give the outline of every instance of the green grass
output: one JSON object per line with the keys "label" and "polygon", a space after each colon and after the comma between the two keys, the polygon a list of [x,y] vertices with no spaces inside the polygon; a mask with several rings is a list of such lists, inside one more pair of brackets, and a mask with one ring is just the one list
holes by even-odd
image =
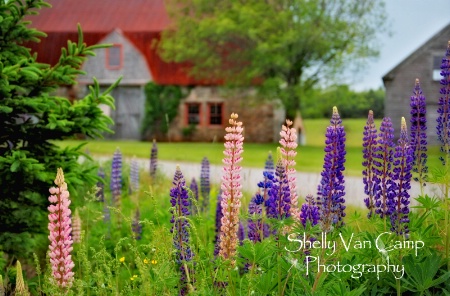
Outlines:
{"label": "green grass", "polygon": [[[158,158],[161,160],[169,160],[179,162],[189,162],[200,163],[203,157],[207,156],[212,164],[221,164],[223,156],[223,143],[200,143],[182,142],[178,143],[158,142]],[[306,146],[300,146],[296,149],[298,153],[296,159],[297,163],[296,170],[303,172],[320,172],[322,169],[324,153],[323,151],[325,136],[325,130],[329,123],[328,119],[317,119],[313,120],[305,120],[305,127],[307,140]],[[347,135],[346,148],[347,153],[346,160],[346,175],[353,176],[360,176],[362,169],[362,132],[366,119],[348,119],[343,121]],[[111,156],[118,146],[124,155],[130,157],[135,156],[139,158],[149,158],[152,142],[125,141],[103,141],[89,141],[86,147],[93,155],[102,155]],[[244,143],[244,149],[242,165],[246,167],[262,167],[269,151],[272,151],[275,155],[278,143],[259,144],[251,143]],[[439,147],[429,147],[429,153],[428,162],[430,168],[441,166],[438,158],[439,152]],[[70,140],[56,143],[63,147],[79,145],[82,141]],[[376,123],[378,128],[381,121],[377,119]]]}

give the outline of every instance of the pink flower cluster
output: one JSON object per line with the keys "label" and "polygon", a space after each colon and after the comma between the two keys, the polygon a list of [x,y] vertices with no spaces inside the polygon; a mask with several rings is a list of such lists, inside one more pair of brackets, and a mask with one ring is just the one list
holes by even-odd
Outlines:
{"label": "pink flower cluster", "polygon": [[293,122],[289,120],[286,120],[286,125],[283,125],[280,134],[281,138],[279,142],[282,146],[280,150],[282,158],[282,163],[285,169],[286,175],[287,176],[289,185],[291,202],[290,213],[294,219],[299,220],[300,211],[298,207],[298,199],[296,181],[295,157],[297,153],[295,149],[297,148],[297,133],[295,128],[291,128]]}
{"label": "pink flower cluster", "polygon": [[62,169],[58,167],[55,183],[58,187],[53,187],[49,190],[51,194],[48,200],[53,204],[48,207],[50,214],[48,215],[49,221],[48,228],[50,232],[49,238],[50,242],[49,249],[50,250],[49,255],[52,268],[52,275],[54,280],[57,285],[63,288],[72,286],[72,283],[74,274],[72,271],[74,264],[71,257],[72,246],[73,242],[71,236],[71,220],[70,216],[71,212],[69,208],[70,202],[69,197],[69,193],[67,189],[67,185],[64,180],[64,175]]}
{"label": "pink flower cluster", "polygon": [[231,264],[235,264],[235,257],[238,240],[237,234],[239,225],[239,219],[238,215],[241,204],[240,200],[242,196],[241,187],[241,177],[240,175],[241,167],[237,164],[242,161],[243,143],[244,138],[242,135],[243,129],[242,122],[237,122],[238,114],[232,113],[229,122],[230,126],[226,128],[225,142],[223,175],[221,187],[222,191],[222,198],[221,203],[223,216],[221,220],[220,247],[219,254],[223,259],[230,260]]}

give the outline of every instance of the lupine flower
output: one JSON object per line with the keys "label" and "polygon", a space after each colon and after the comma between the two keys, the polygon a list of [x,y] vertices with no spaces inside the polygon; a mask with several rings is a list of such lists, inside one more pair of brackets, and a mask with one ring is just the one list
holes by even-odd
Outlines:
{"label": "lupine flower", "polygon": [[97,182],[97,187],[99,188],[96,194],[97,200],[100,202],[104,202],[105,198],[104,191],[105,184],[104,186],[105,173],[102,167],[100,167],[97,174],[102,180],[102,182]]}
{"label": "lupine flower", "polygon": [[48,207],[50,214],[48,215],[49,221],[48,228],[50,232],[49,239],[50,240],[49,251],[50,262],[52,269],[52,276],[55,283],[60,287],[64,288],[72,285],[74,273],[72,271],[74,264],[70,254],[73,242],[70,234],[72,230],[70,216],[71,212],[69,208],[70,203],[69,194],[62,169],[58,168],[56,178],[54,182],[58,187],[51,187],[50,190],[49,202],[53,204]]}
{"label": "lupine flower", "polygon": [[374,161],[377,143],[377,130],[374,121],[373,112],[374,111],[370,110],[368,116],[366,124],[364,128],[363,137],[363,160],[362,164],[364,168],[363,172],[363,176],[364,190],[367,196],[364,200],[365,204],[369,210],[368,217],[369,218],[373,216],[375,209],[375,194],[376,184],[378,184],[377,177],[374,173]]}
{"label": "lupine flower", "polygon": [[279,159],[277,163],[274,180],[271,187],[269,191],[269,197],[266,203],[267,217],[276,219],[281,220],[291,216],[290,211],[291,204],[290,193],[290,189],[287,174],[286,176],[285,167],[281,159]]}
{"label": "lupine flower", "polygon": [[272,154],[273,153],[269,152],[268,157],[265,163],[265,168],[263,172],[263,181],[260,182],[256,185],[262,190],[261,194],[264,199],[264,203],[268,198],[268,193],[271,187],[272,181],[273,183],[274,173],[274,163],[273,159]]}
{"label": "lupine flower", "polygon": [[199,192],[197,183],[195,179],[193,177],[190,185],[190,189],[193,195],[193,199],[195,199],[195,202],[191,202],[190,205],[191,212],[194,216],[197,212],[197,208],[199,197]]}
{"label": "lupine flower", "polygon": [[210,163],[207,157],[202,158],[201,166],[200,185],[200,189],[202,200],[202,207],[201,205],[202,212],[207,212],[209,207],[210,191]]}
{"label": "lupine flower", "polygon": [[139,188],[139,164],[136,158],[137,157],[133,157],[130,164],[130,184],[132,192],[138,192]]}
{"label": "lupine flower", "polygon": [[290,198],[291,202],[290,209],[290,213],[297,221],[299,218],[298,198],[297,193],[296,180],[295,157],[297,153],[295,149],[298,146],[297,141],[297,132],[295,128],[291,128],[293,122],[289,120],[286,120],[286,125],[283,125],[280,134],[281,138],[279,142],[282,146],[280,150],[282,158],[282,164],[283,164],[288,181],[290,190]]}
{"label": "lupine flower", "polygon": [[151,150],[150,161],[150,170],[149,170],[151,178],[154,179],[156,175],[157,167],[157,163],[158,151],[157,144],[155,139],[153,139],[153,142]]}
{"label": "lupine flower", "polygon": [[[25,284],[22,272],[22,269],[21,264],[18,260],[16,263],[16,286],[14,295],[19,296],[29,296],[30,294],[26,285]],[[2,288],[3,287],[0,287],[0,292]]]}
{"label": "lupine flower", "polygon": [[239,244],[242,245],[243,243],[244,238],[245,240],[245,231],[244,226],[242,222],[239,222],[238,232],[238,236]]}
{"label": "lupine flower", "polygon": [[410,99],[411,115],[410,124],[411,122],[411,130],[410,143],[414,153],[413,171],[418,173],[418,178],[414,179],[420,182],[421,189],[425,184],[428,170],[427,165],[427,141],[426,108],[426,99],[422,92],[419,81],[419,79],[416,79],[413,95]]}
{"label": "lupine flower", "polygon": [[117,148],[113,155],[112,164],[110,187],[113,198],[113,204],[116,206],[120,207],[120,202],[122,186],[122,155],[119,149],[120,148]]}
{"label": "lupine flower", "polygon": [[270,234],[269,225],[265,224],[262,219],[263,212],[264,198],[261,193],[257,192],[252,198],[249,204],[248,212],[251,217],[248,220],[248,237],[251,241],[255,243],[257,242],[261,242],[263,238],[268,237]]}
{"label": "lupine flower", "polygon": [[312,195],[307,195],[305,199],[305,203],[302,205],[300,213],[300,221],[305,228],[308,220],[312,226],[318,224],[320,217],[319,209],[316,205],[316,203]]}
{"label": "lupine flower", "polygon": [[318,202],[321,219],[322,229],[327,232],[331,231],[333,227],[339,227],[344,224],[342,219],[345,215],[344,197],[345,193],[344,178],[343,174],[346,154],[345,147],[346,134],[342,125],[342,121],[339,115],[337,108],[333,106],[333,113],[330,126],[327,127],[325,145],[324,149],[325,153],[324,162],[321,181],[318,187]]}
{"label": "lupine flower", "polygon": [[226,128],[225,142],[224,144],[225,148],[224,153],[225,155],[221,188],[223,192],[222,195],[222,221],[220,237],[220,245],[219,256],[226,260],[230,260],[231,265],[235,266],[235,257],[237,245],[237,235],[239,223],[239,210],[241,206],[241,200],[242,195],[241,188],[241,177],[240,175],[241,167],[237,164],[242,161],[243,143],[244,138],[242,135],[243,130],[242,123],[237,121],[238,115],[232,112],[229,122],[230,126]]}
{"label": "lupine flower", "polygon": [[378,144],[374,158],[375,158],[373,162],[375,166],[374,171],[376,175],[376,182],[378,182],[375,188],[375,205],[376,209],[375,212],[382,218],[390,215],[388,204],[389,202],[389,196],[392,196],[393,192],[392,179],[392,164],[394,160],[394,144],[393,140],[394,136],[394,131],[390,117],[384,117],[380,127],[380,132],[378,136]]}
{"label": "lupine flower", "polygon": [[222,210],[222,202],[221,204],[222,198],[222,192],[220,189],[219,192],[217,196],[217,200],[215,224],[215,228],[214,247],[214,256],[216,256],[219,254],[220,246],[220,234],[222,223],[222,219],[223,215]]}
{"label": "lupine flower", "polygon": [[81,241],[81,234],[82,228],[81,223],[81,219],[79,215],[78,209],[76,209],[73,221],[72,230],[72,234],[73,242],[76,243],[80,243]]}
{"label": "lupine flower", "polygon": [[142,230],[142,224],[139,223],[140,219],[140,212],[138,207],[135,212],[135,215],[132,224],[132,230],[134,234],[135,239],[137,240],[141,240]]}
{"label": "lupine flower", "polygon": [[190,274],[191,276],[192,270],[185,265],[193,259],[193,253],[190,246],[189,229],[190,225],[186,217],[190,215],[189,208],[189,199],[187,190],[185,180],[179,166],[177,166],[173,181],[173,186],[170,191],[172,210],[171,209],[172,217],[171,222],[173,225],[170,232],[173,233],[173,243],[176,250],[176,256],[175,260],[179,267],[181,273],[180,282],[180,288],[179,295],[186,295],[190,289],[191,281]]}
{"label": "lupine flower", "polygon": [[450,151],[450,41],[449,41],[445,56],[442,60],[441,67],[441,74],[440,72],[442,78],[440,82],[442,86],[440,90],[440,96],[438,104],[437,132],[438,138],[441,143],[441,151],[445,153],[445,157],[440,157],[443,165],[447,166],[449,161]]}
{"label": "lupine flower", "polygon": [[389,203],[391,215],[390,214],[392,228],[390,229],[398,235],[404,235],[407,239],[409,230],[408,228],[409,218],[408,219],[409,210],[410,196],[408,191],[411,187],[410,183],[412,177],[411,172],[413,160],[413,150],[409,143],[408,139],[406,122],[404,117],[402,117],[401,126],[400,137],[398,141],[398,144],[395,149],[394,159],[393,180],[395,183],[395,194],[391,202]]}

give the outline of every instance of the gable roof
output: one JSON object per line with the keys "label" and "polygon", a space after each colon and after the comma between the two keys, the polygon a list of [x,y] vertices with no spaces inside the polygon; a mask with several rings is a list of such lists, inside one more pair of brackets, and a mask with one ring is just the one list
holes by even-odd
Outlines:
{"label": "gable roof", "polygon": [[[446,37],[443,39],[450,40],[450,23],[442,29],[425,42],[411,54],[408,56],[398,64],[382,77],[383,82],[389,81],[394,79],[396,73],[402,66],[408,62],[408,61],[413,60],[418,57],[429,48],[431,43],[433,43],[433,41],[437,39],[441,39],[441,37]],[[443,46],[446,44],[442,45]]]}
{"label": "gable roof", "polygon": [[153,79],[157,84],[192,85],[205,85],[218,84],[210,81],[197,81],[188,75],[189,63],[167,63],[160,58],[154,45],[161,37],[161,32],[171,23],[164,5],[164,0],[47,0],[53,8],[42,8],[37,15],[28,16],[27,20],[31,21],[30,28],[35,28],[46,33],[47,37],[41,39],[41,42],[26,44],[34,52],[38,53],[38,61],[54,65],[58,62],[62,47],[67,47],[67,39],[76,42],[78,38],[77,25],[80,24],[83,32],[84,41],[88,46],[100,43],[106,36],[118,28],[145,57]]}

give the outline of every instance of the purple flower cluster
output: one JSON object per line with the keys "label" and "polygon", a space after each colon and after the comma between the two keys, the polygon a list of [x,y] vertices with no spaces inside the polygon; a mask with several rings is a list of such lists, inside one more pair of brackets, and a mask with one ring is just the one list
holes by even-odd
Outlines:
{"label": "purple flower cluster", "polygon": [[139,189],[139,164],[136,158],[134,157],[133,157],[130,164],[130,184],[132,192],[137,192]]}
{"label": "purple flower cluster", "polygon": [[112,164],[111,176],[110,185],[110,189],[112,194],[114,206],[115,205],[120,203],[121,192],[122,186],[122,155],[119,149],[120,148],[117,148],[113,155]]}
{"label": "purple flower cluster", "polygon": [[265,164],[265,168],[263,172],[263,181],[259,182],[257,185],[260,189],[262,192],[261,194],[264,200],[264,202],[266,202],[268,198],[268,193],[272,185],[272,184],[274,177],[274,163],[272,155],[272,153],[269,153],[268,157],[266,160]]}
{"label": "purple flower cluster", "polygon": [[290,209],[291,205],[290,192],[289,182],[286,174],[285,167],[280,159],[277,163],[274,180],[268,194],[269,198],[266,202],[267,217],[281,220],[286,218],[290,216]]}
{"label": "purple flower cluster", "polygon": [[402,117],[400,136],[398,144],[395,148],[394,159],[393,179],[394,183],[394,194],[392,199],[389,203],[390,208],[391,230],[398,235],[404,235],[407,237],[409,232],[408,228],[409,218],[408,219],[410,198],[408,191],[411,187],[410,183],[412,176],[411,172],[413,160],[413,150],[409,143],[405,118]]}
{"label": "purple flower cluster", "polygon": [[380,132],[378,136],[378,145],[376,149],[374,164],[374,172],[376,180],[375,191],[375,212],[382,218],[391,215],[389,203],[394,193],[393,190],[395,188],[392,180],[393,170],[392,164],[394,160],[394,147],[395,145],[393,141],[394,135],[394,131],[390,117],[384,117],[380,127]]}
{"label": "purple flower cluster", "polygon": [[210,163],[207,157],[203,157],[201,164],[200,186],[200,190],[202,199],[202,203],[201,208],[202,212],[207,212],[209,207],[210,189]]}
{"label": "purple flower cluster", "polygon": [[195,179],[196,178],[192,178],[190,185],[190,189],[193,195],[193,199],[195,199],[195,205],[194,202],[192,202],[190,204],[190,209],[192,214],[195,215],[197,212],[197,206],[199,198],[199,194],[198,185]]}
{"label": "purple flower cluster", "polygon": [[441,74],[440,72],[442,78],[440,82],[442,86],[440,90],[440,96],[438,104],[437,132],[438,138],[441,143],[441,151],[445,153],[445,160],[442,156],[441,159],[444,165],[448,165],[448,158],[450,154],[450,41],[449,41],[445,56],[442,60],[441,67]]}
{"label": "purple flower cluster", "polygon": [[242,222],[239,222],[238,230],[237,237],[238,235],[239,244],[242,245],[245,238],[245,230],[244,226]]}
{"label": "purple flower cluster", "polygon": [[373,112],[374,111],[370,110],[368,116],[366,124],[364,128],[363,137],[363,160],[362,164],[364,168],[363,172],[363,176],[364,190],[367,197],[364,201],[368,209],[369,209],[368,218],[372,217],[374,213],[375,209],[375,190],[377,182],[377,177],[374,173],[374,162],[377,143],[377,130],[374,121]]}
{"label": "purple flower cluster", "polygon": [[142,231],[142,224],[139,223],[140,219],[140,213],[139,209],[140,208],[136,209],[135,215],[132,224],[132,230],[134,234],[134,236],[136,240],[140,240],[141,239]]}
{"label": "purple flower cluster", "polygon": [[342,125],[342,121],[339,115],[337,108],[333,106],[333,114],[330,122],[330,126],[327,127],[325,145],[324,149],[325,153],[323,169],[321,174],[322,178],[318,188],[318,203],[322,226],[322,229],[327,232],[331,231],[333,227],[339,227],[343,225],[342,219],[345,215],[344,197],[345,193],[344,178],[343,174],[346,154],[345,148],[346,134]]}
{"label": "purple flower cluster", "polygon": [[151,150],[150,159],[150,166],[149,170],[151,178],[154,179],[156,175],[157,167],[158,150],[156,141],[154,138]]}
{"label": "purple flower cluster", "polygon": [[215,219],[215,226],[214,251],[214,256],[216,256],[219,254],[220,242],[220,231],[222,224],[222,216],[223,218],[222,209],[222,203],[221,205],[222,197],[222,192],[220,189],[217,198],[216,214]]}
{"label": "purple flower cluster", "polygon": [[173,225],[170,232],[173,233],[173,242],[176,252],[176,256],[175,260],[179,267],[181,273],[180,282],[181,284],[180,295],[186,295],[188,291],[188,287],[190,284],[190,278],[189,274],[191,270],[186,267],[186,263],[193,259],[193,253],[190,244],[189,229],[190,225],[186,217],[190,215],[188,207],[189,207],[189,201],[188,192],[186,188],[185,180],[179,166],[177,166],[173,181],[173,186],[170,192],[172,209],[171,211],[172,215],[171,222]]}
{"label": "purple flower cluster", "polygon": [[413,157],[413,171],[418,173],[418,178],[414,179],[420,182],[421,188],[426,182],[428,169],[427,166],[427,141],[426,108],[426,99],[420,86],[419,79],[416,79],[413,95],[410,99],[411,115],[410,124],[411,122],[410,144],[414,152]]}
{"label": "purple flower cluster", "polygon": [[305,203],[302,206],[300,212],[300,220],[303,226],[306,227],[308,221],[310,222],[311,226],[318,224],[320,217],[319,209],[316,205],[316,203],[312,195],[307,195],[305,199]]}
{"label": "purple flower cluster", "polygon": [[270,234],[269,230],[269,226],[263,222],[262,217],[263,213],[264,197],[260,193],[256,193],[252,198],[249,204],[248,211],[250,217],[248,220],[248,238],[254,243],[263,241],[261,239],[268,237]]}

